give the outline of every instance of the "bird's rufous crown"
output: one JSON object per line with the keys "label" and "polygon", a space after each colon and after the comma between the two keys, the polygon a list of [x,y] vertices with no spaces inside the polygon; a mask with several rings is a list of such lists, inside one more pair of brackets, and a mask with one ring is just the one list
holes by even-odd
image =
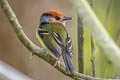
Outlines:
{"label": "bird's rufous crown", "polygon": [[47,10],[43,13],[47,14],[51,14],[53,16],[57,16],[61,18],[65,17],[64,16],[64,15],[61,11],[57,10]]}

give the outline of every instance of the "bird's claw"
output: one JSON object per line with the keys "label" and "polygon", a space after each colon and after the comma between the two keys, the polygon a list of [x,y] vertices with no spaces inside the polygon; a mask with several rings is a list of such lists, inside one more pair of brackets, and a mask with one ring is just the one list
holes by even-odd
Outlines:
{"label": "bird's claw", "polygon": [[56,67],[57,63],[58,65],[58,60],[56,60],[55,65],[54,63],[53,67]]}
{"label": "bird's claw", "polygon": [[[61,57],[57,58],[55,64],[52,66],[55,67],[57,66],[57,64],[61,63],[60,62],[60,60],[59,62],[60,58]],[[60,66],[59,64],[58,67],[59,66]]]}

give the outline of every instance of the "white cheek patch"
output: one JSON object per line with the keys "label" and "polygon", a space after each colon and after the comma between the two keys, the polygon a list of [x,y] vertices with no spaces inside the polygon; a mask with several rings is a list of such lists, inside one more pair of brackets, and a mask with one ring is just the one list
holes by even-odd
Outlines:
{"label": "white cheek patch", "polygon": [[62,23],[65,27],[65,21],[64,21]]}

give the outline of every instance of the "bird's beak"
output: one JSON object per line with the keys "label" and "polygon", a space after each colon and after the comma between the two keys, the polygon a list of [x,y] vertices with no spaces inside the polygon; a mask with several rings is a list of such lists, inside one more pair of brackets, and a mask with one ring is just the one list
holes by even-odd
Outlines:
{"label": "bird's beak", "polygon": [[68,17],[64,16],[63,21],[70,20],[74,19],[72,17]]}

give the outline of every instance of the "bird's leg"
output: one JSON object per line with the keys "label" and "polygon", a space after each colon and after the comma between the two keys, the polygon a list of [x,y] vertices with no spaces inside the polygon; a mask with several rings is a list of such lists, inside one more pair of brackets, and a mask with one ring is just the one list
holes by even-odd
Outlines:
{"label": "bird's leg", "polygon": [[59,56],[56,60],[55,65],[54,63],[53,67],[57,67],[56,66],[59,62],[61,58],[61,56]]}

